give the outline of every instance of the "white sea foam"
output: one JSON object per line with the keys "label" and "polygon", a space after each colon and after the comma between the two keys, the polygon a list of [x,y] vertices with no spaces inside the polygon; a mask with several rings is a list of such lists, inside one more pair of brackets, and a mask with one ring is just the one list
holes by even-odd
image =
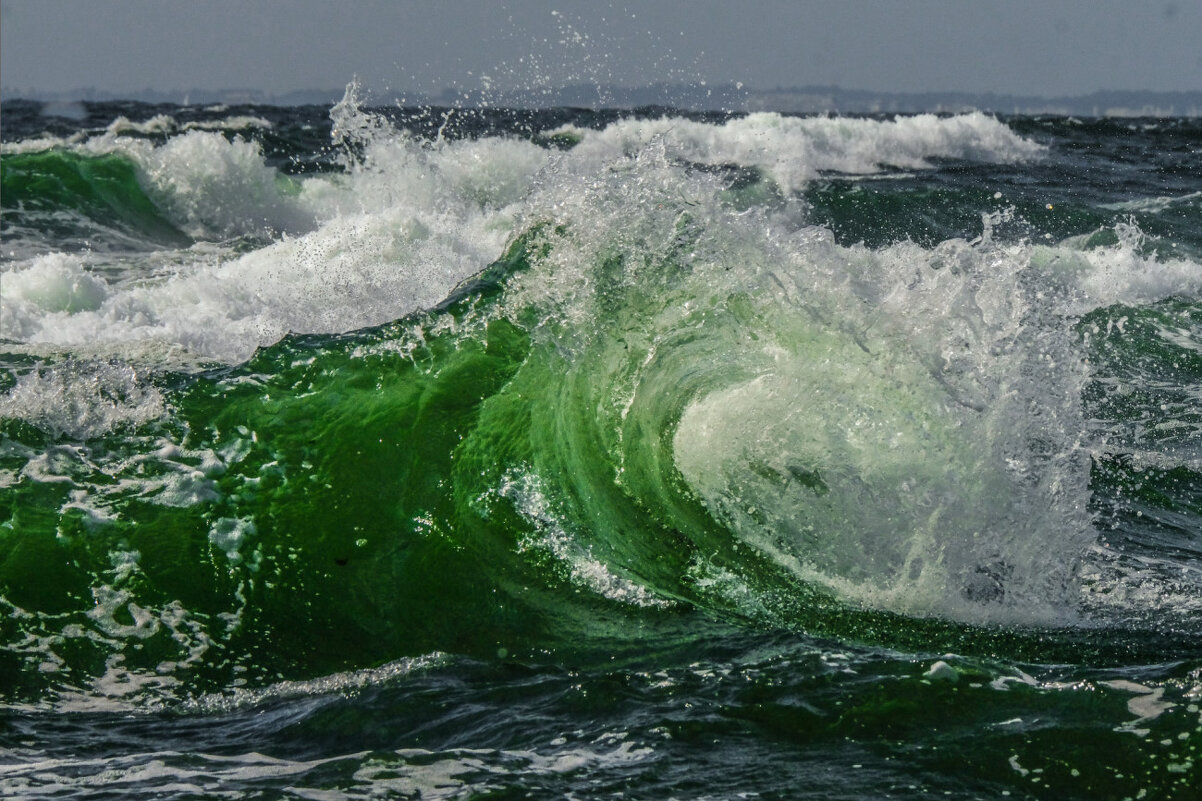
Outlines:
{"label": "white sea foam", "polygon": [[595,167],[640,151],[656,138],[662,140],[668,157],[709,165],[733,164],[760,168],[785,191],[797,191],[823,170],[854,174],[877,173],[885,166],[912,169],[929,167],[933,159],[968,159],[996,163],[1011,163],[1039,158],[1045,147],[1017,135],[993,117],[976,113],[947,118],[928,115],[901,117],[891,121],[822,117],[793,117],[763,112],[737,118],[719,125],[669,118],[618,121],[599,132],[565,128],[583,139],[572,153]]}
{"label": "white sea foam", "polygon": [[[529,205],[548,187],[584,185],[629,163],[627,156],[658,144],[666,158],[705,164],[735,163],[762,168],[786,189],[794,189],[821,170],[872,172],[882,164],[915,167],[939,157],[969,157],[1003,161],[1037,157],[1041,147],[1016,136],[995,119],[977,114],[951,118],[917,117],[889,121],[792,118],[758,113],[717,126],[677,119],[619,121],[600,131],[582,132],[583,142],[571,152],[550,151],[510,138],[424,144],[396,132],[381,119],[360,110],[352,99],[335,108],[336,138],[362,146],[363,154],[346,175],[286,178],[267,166],[257,143],[197,129],[179,134],[177,122],[166,116],[135,124],[118,119],[105,134],[74,146],[88,153],[121,152],[133,161],[148,194],[171,221],[195,238],[214,241],[236,236],[292,234],[248,254],[203,248],[165,253],[171,265],[151,278],[112,285],[97,273],[113,274],[100,256],[51,254],[13,264],[4,276],[2,334],[19,342],[75,348],[120,347],[149,353],[175,346],[196,357],[236,362],[288,332],[336,332],[384,322],[439,301],[452,286],[496,258],[521,218],[541,212],[542,204]],[[173,132],[177,134],[161,145],[123,133]]]}
{"label": "white sea foam", "polygon": [[447,143],[431,149],[398,135],[381,136],[349,175],[291,182],[266,166],[257,145],[199,131],[178,136],[159,148],[144,142],[91,144],[91,148],[119,148],[138,163],[148,193],[176,224],[198,238],[226,237],[265,231],[295,232],[269,245],[242,255],[207,244],[166,254],[170,266],[149,280],[126,276],[112,283],[99,275],[114,273],[104,256],[52,254],[13,264],[0,278],[4,288],[0,321],[3,335],[20,342],[90,350],[124,347],[133,355],[178,346],[195,357],[237,362],[287,333],[337,332],[385,322],[440,301],[455,284],[484,267],[501,252],[534,177],[545,165],[548,151],[517,141]]}
{"label": "white sea foam", "polygon": [[164,401],[159,390],[140,379],[135,369],[122,363],[67,361],[22,374],[13,388],[0,396],[0,416],[26,420],[57,435],[65,434],[79,440],[95,437],[125,425],[138,425],[158,418],[164,412]]}
{"label": "white sea foam", "polygon": [[22,342],[96,352],[126,351],[132,359],[176,346],[198,358],[238,362],[288,333],[336,332],[386,322],[441,300],[453,285],[496,257],[505,243],[506,230],[489,228],[481,215],[470,219],[424,210],[411,214],[403,206],[384,213],[337,216],[314,233],[284,240],[241,256],[216,261],[210,253],[197,252],[196,259],[167,277],[112,286],[85,268],[85,258],[58,254],[33,260],[0,277],[3,286],[3,335]]}
{"label": "white sea foam", "polygon": [[[766,324],[756,327],[757,341],[742,344],[745,378],[708,392],[687,405],[674,438],[677,464],[717,516],[799,575],[872,605],[896,610],[967,617],[1059,615],[1071,575],[1067,563],[1091,538],[1085,507],[1088,462],[1078,444],[1077,396],[1084,374],[1064,315],[1035,307],[1017,279],[1027,268],[1024,250],[961,250],[956,272],[941,267],[942,253],[905,243],[876,252],[824,243],[783,254],[778,290],[760,280],[758,292],[773,299],[756,307]],[[815,279],[832,263],[841,264],[849,283],[814,292]],[[1049,550],[1063,554],[1058,569],[1048,568]],[[999,346],[1017,340],[1028,344],[1010,351]]]}
{"label": "white sea foam", "polygon": [[108,294],[107,282],[87,270],[85,260],[81,256],[58,253],[52,253],[33,259],[15,270],[0,274],[1,303],[0,336],[27,341],[43,326],[54,325],[59,321],[74,314],[98,309]]}
{"label": "white sea foam", "polygon": [[313,210],[306,207],[300,188],[266,165],[259,144],[241,139],[228,140],[220,134],[201,131],[191,131],[170,139],[163,145],[152,148],[141,147],[133,151],[145,189],[157,206],[185,232],[196,239],[217,239],[264,231],[300,232],[310,230],[315,223]]}

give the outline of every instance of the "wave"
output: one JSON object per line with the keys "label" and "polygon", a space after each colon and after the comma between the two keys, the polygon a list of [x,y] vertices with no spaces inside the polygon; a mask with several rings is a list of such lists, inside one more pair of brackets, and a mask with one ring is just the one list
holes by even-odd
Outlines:
{"label": "wave", "polygon": [[6,155],[3,164],[0,190],[5,197],[5,222],[11,236],[28,248],[52,242],[59,248],[73,244],[80,250],[91,247],[91,241],[110,242],[115,247],[180,245],[188,241],[182,232],[168,220],[139,183],[136,164],[119,154],[89,156],[74,152],[51,150],[40,152]]}
{"label": "wave", "polygon": [[[200,131],[120,146],[158,210],[193,238],[244,232],[243,214],[298,226],[246,252],[198,240],[172,268],[150,278],[102,272],[90,254],[40,254],[5,272],[4,321],[12,376],[0,401],[0,477],[19,536],[0,540],[6,650],[0,668],[15,694],[123,683],[151,695],[302,679],[439,651],[477,656],[585,649],[688,629],[753,625],[895,645],[1011,653],[1046,661],[1082,648],[1083,631],[1112,625],[1157,636],[1146,599],[1131,592],[1149,573],[1098,556],[1099,526],[1125,512],[1101,508],[1146,467],[1114,452],[1137,447],[1165,455],[1164,473],[1191,482],[1189,397],[1161,422],[1183,449],[1172,456],[1146,428],[1122,370],[1195,375],[1197,264],[1152,253],[1136,225],[1114,225],[1107,243],[1004,236],[1022,215],[1014,206],[984,211],[972,236],[862,244],[814,223],[807,186],[825,171],[920,170],[940,159],[1007,161],[1044,158],[1044,150],[983,115],[901,120],[798,120],[762,114],[716,124],[665,118],[572,129],[563,149],[512,136],[424,142],[347,103],[335,111],[346,171],[295,178],[289,195],[254,144]],[[1197,586],[1159,570],[1158,585],[1197,598]],[[1114,661],[1140,647],[1126,642],[1090,646]],[[1141,360],[1120,353],[1138,322]],[[1141,488],[1149,515],[1173,509]]]}
{"label": "wave", "polygon": [[[685,192],[691,174],[733,163],[744,172],[725,193],[727,202],[745,206],[784,201],[805,179],[825,170],[869,172],[884,164],[919,165],[932,158],[975,157],[1006,160],[1037,155],[1041,148],[1009,133],[1003,124],[982,115],[942,119],[930,116],[887,122],[868,120],[800,120],[762,113],[716,126],[675,119],[620,121],[600,131],[576,131],[580,143],[568,153],[509,138],[430,143],[416,140],[352,105],[337,120],[340,140],[361,149],[346,175],[289,178],[269,167],[256,143],[195,130],[156,145],[119,136],[122,125],[69,151],[54,150],[6,159],[6,176],[31,175],[31,187],[65,163],[74,171],[120,170],[123,195],[93,203],[87,192],[37,198],[49,207],[39,240],[62,240],[57,217],[76,211],[98,225],[133,217],[133,232],[149,239],[145,246],[182,245],[180,234],[202,243],[248,236],[259,248],[240,254],[241,247],[178,259],[172,274],[150,281],[105,280],[106,261],[84,254],[66,260],[103,287],[101,308],[80,308],[66,320],[54,319],[52,341],[37,333],[51,327],[39,315],[63,310],[26,305],[6,310],[23,341],[51,341],[58,345],[155,340],[174,343],[202,357],[236,362],[287,332],[339,331],[380,323],[437,302],[451,287],[494,257],[517,220],[540,215],[540,183],[553,175],[559,184],[581,185],[639,152],[656,149],[683,174],[680,191]],[[19,283],[47,283],[62,267],[65,257],[38,255],[12,264]]]}

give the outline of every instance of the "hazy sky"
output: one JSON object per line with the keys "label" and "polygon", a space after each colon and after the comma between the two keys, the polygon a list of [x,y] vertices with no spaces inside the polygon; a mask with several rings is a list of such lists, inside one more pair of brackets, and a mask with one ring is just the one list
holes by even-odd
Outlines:
{"label": "hazy sky", "polygon": [[484,80],[500,88],[591,82],[637,85],[659,82],[743,83],[750,88],[834,84],[843,88],[893,92],[962,91],[1047,96],[1083,94],[1102,89],[1170,91],[1202,90],[1202,1],[1193,0],[741,0],[542,2],[526,0],[416,2],[373,0],[0,0],[0,84],[17,90],[60,91],[92,86],[104,91],[255,89],[271,94],[342,87],[355,75],[380,100],[451,86],[478,88]]}

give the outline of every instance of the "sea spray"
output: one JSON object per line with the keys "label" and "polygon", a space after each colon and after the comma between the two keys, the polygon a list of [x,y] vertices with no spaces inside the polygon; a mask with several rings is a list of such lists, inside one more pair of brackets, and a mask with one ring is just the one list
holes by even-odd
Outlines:
{"label": "sea spray", "polygon": [[[190,794],[199,785],[248,794],[518,794],[837,795],[1187,798],[1197,782],[1200,721],[1198,364],[1198,191],[1183,160],[1199,133],[1189,120],[1145,125],[976,115],[841,119],[651,111],[364,108],[352,95],[335,116],[357,139],[336,141],[328,109],[151,108],[89,104],[73,130],[41,138],[37,110],[5,104],[0,404],[0,676],[10,760],[0,779],[9,794]],[[93,177],[62,197],[50,191],[53,175]]]}

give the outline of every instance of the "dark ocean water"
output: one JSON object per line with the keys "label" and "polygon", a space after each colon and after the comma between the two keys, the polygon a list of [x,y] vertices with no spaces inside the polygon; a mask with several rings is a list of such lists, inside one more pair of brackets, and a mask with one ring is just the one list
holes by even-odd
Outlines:
{"label": "dark ocean water", "polygon": [[698,114],[654,108],[628,112],[362,108],[351,93],[334,108],[4,104],[0,278],[0,794],[16,798],[721,798],[1202,799],[1202,124],[1198,120],[959,116],[846,117]]}

